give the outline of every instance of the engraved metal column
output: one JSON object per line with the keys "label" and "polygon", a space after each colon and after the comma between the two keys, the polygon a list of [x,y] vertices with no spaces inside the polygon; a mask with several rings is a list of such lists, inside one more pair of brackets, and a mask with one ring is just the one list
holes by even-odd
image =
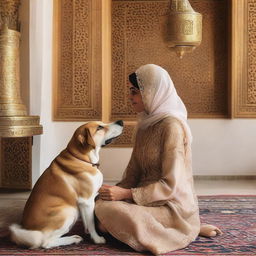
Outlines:
{"label": "engraved metal column", "polygon": [[32,136],[42,134],[42,127],[39,123],[39,116],[29,116],[27,112],[26,107],[21,100],[20,89],[20,37],[18,17],[18,9],[20,4],[20,0],[0,0],[0,188],[22,188],[27,189],[31,188],[31,158]]}

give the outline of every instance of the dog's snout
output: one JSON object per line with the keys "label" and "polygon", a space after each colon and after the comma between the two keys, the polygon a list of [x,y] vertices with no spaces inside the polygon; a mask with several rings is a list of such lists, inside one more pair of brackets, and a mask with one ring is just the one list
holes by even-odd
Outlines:
{"label": "dog's snout", "polygon": [[116,124],[121,125],[119,126],[124,126],[123,121],[122,120],[118,120],[117,122],[116,120]]}

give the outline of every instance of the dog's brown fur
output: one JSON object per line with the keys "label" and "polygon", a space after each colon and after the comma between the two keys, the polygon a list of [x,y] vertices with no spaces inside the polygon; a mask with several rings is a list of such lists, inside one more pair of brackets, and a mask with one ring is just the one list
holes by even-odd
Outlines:
{"label": "dog's brown fur", "polygon": [[[36,183],[26,204],[24,209],[22,221],[22,229],[16,225],[10,227],[12,235],[12,240],[19,244],[26,245],[33,248],[40,247],[50,248],[56,245],[42,241],[38,237],[37,242],[33,241],[33,235],[31,232],[31,243],[29,240],[25,242],[23,237],[17,233],[23,230],[27,232],[40,231],[44,240],[50,238],[55,231],[59,234],[50,239],[61,239],[60,236],[67,232],[75,222],[77,217],[74,210],[78,208],[83,211],[84,208],[88,207],[89,202],[94,204],[94,198],[102,182],[102,176],[96,165],[93,165],[90,154],[98,145],[94,142],[105,136],[111,127],[100,122],[91,122],[79,127],[75,132],[67,147],[54,159],[50,165],[44,172]],[[104,242],[104,239],[98,236],[93,225],[91,236],[96,243]],[[74,242],[80,242],[81,238],[77,236]],[[71,224],[65,224],[70,217]],[[81,213],[85,225],[85,215]],[[95,182],[94,179],[101,179],[101,180]],[[99,125],[102,129],[98,130]],[[33,233],[35,235],[40,233]]]}

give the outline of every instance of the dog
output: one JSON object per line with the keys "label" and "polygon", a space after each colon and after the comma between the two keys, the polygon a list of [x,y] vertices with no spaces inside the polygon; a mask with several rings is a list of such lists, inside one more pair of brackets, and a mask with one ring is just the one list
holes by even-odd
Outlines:
{"label": "dog", "polygon": [[65,245],[76,244],[82,241],[82,237],[75,235],[62,237],[64,234],[68,233],[78,218],[79,212],[86,232],[88,231],[93,241],[98,244],[105,243],[105,239],[96,233],[94,221],[94,208],[95,204],[94,200],[103,181],[103,176],[98,167],[100,149],[110,143],[115,138],[121,135],[123,128],[123,121],[121,120],[108,124],[100,122],[89,122],[79,127],[75,132],[67,146],[52,162],[49,167],[45,170],[36,183],[28,199],[24,208],[21,225],[13,224],[9,227],[11,240],[17,244],[31,248],[50,248]]}

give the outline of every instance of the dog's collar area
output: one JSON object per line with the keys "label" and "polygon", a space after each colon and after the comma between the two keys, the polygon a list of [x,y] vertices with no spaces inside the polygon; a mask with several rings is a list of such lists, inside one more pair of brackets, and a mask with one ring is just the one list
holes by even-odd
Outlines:
{"label": "dog's collar area", "polygon": [[85,162],[92,165],[92,167],[95,167],[96,165],[97,169],[100,165],[99,163],[94,163],[86,161]]}
{"label": "dog's collar area", "polygon": [[97,169],[100,165],[99,163],[94,163],[96,164],[91,163],[94,168],[96,165]]}
{"label": "dog's collar area", "polygon": [[[96,165],[97,169],[100,165],[99,163],[94,163],[87,161],[83,159],[77,158],[87,163],[92,165],[92,167],[95,167]],[[72,152],[68,149],[67,149],[70,154],[74,156]]]}

